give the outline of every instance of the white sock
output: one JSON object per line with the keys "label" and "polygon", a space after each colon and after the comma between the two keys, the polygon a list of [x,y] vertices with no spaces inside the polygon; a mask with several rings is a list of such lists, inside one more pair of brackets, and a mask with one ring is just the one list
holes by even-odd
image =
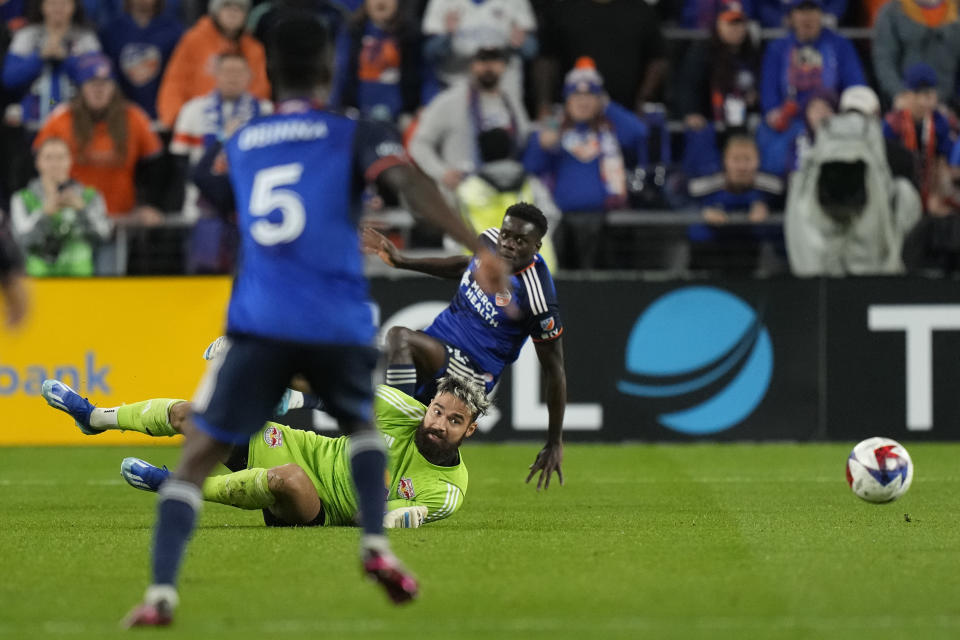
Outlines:
{"label": "white sock", "polygon": [[179,602],[178,594],[176,589],[173,585],[167,584],[162,585],[152,585],[147,588],[144,598],[144,604],[156,605],[159,601],[166,601],[172,608],[176,608]]}
{"label": "white sock", "polygon": [[289,395],[289,400],[288,409],[298,409],[304,407],[304,397],[303,393],[295,390],[291,389]]}
{"label": "white sock", "polygon": [[389,542],[385,535],[368,534],[364,534],[361,536],[360,543],[361,551],[368,550],[376,551],[383,554],[391,553]]}
{"label": "white sock", "polygon": [[118,426],[117,411],[119,407],[111,408],[94,408],[90,415],[89,422],[91,427],[98,428],[109,428]]}

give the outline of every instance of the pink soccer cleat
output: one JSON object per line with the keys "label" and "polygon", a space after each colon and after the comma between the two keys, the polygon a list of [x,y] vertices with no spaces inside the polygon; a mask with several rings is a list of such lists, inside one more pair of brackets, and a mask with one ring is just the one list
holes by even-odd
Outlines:
{"label": "pink soccer cleat", "polygon": [[173,621],[172,609],[166,601],[161,601],[156,604],[152,604],[142,603],[136,606],[123,620],[122,625],[125,628],[142,627],[162,627],[169,626]]}
{"label": "pink soccer cleat", "polygon": [[365,573],[373,580],[380,584],[394,604],[403,604],[412,600],[418,595],[418,584],[416,580],[395,556],[388,551],[383,552],[367,548],[364,553],[363,566]]}

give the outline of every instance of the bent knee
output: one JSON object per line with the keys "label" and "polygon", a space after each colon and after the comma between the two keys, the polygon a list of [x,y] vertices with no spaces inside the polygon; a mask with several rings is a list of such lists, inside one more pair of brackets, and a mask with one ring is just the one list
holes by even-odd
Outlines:
{"label": "bent knee", "polygon": [[187,419],[191,411],[191,404],[185,401],[174,403],[170,408],[168,418],[173,429],[179,433],[183,433],[185,428]]}
{"label": "bent knee", "polygon": [[268,488],[274,493],[289,494],[307,490],[314,491],[313,484],[303,469],[298,465],[294,463],[290,463],[272,468],[268,472]]}
{"label": "bent knee", "polygon": [[392,351],[401,350],[409,347],[410,337],[415,332],[405,327],[399,326],[395,326],[388,330],[385,339],[385,343],[388,349]]}

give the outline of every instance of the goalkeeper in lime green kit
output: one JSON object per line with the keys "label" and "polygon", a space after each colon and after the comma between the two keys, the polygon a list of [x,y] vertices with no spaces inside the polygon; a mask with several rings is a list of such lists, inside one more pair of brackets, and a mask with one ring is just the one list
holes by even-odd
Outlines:
{"label": "goalkeeper in lime green kit", "polygon": [[[461,508],[467,489],[468,473],[459,452],[459,445],[476,430],[477,420],[490,405],[481,387],[459,377],[447,376],[442,379],[428,407],[391,386],[379,385],[374,399],[375,423],[386,441],[388,456],[386,486],[388,493],[384,525],[388,527],[415,527],[448,517]],[[331,438],[269,421],[244,447],[235,447],[225,464],[232,473],[207,478],[203,486],[203,499],[246,509],[262,509],[267,526],[339,526],[356,524],[357,502],[352,488],[347,437]],[[97,408],[60,381],[46,380],[41,393],[49,405],[70,414],[84,433],[92,436],[107,430],[133,430],[153,436],[171,436],[182,432],[190,406],[185,400],[154,399],[114,408]],[[156,492],[170,472],[136,458],[125,458],[121,472],[131,486]],[[289,389],[284,401],[292,408],[302,406],[303,394]]]}

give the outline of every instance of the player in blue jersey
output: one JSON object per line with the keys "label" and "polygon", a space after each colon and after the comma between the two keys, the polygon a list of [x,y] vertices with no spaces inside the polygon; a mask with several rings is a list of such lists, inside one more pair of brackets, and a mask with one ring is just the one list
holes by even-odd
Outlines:
{"label": "player in blue jersey", "polygon": [[480,237],[482,242],[511,265],[510,286],[490,295],[484,293],[475,282],[479,259],[461,255],[442,258],[414,259],[403,256],[387,238],[371,229],[364,229],[364,250],[377,253],[389,266],[460,280],[459,289],[448,307],[423,331],[414,331],[404,327],[393,327],[386,336],[387,360],[386,383],[420,399],[432,397],[437,379],[447,371],[479,381],[490,392],[506,366],[515,361],[528,336],[533,339],[545,383],[548,412],[548,441],[531,466],[527,483],[540,471],[537,488],[549,487],[551,475],[555,470],[562,485],[562,427],[566,401],[566,385],[561,337],[563,331],[554,284],[549,270],[538,252],[548,225],[543,213],[533,205],[520,202],[506,209],[501,227],[488,229]]}
{"label": "player in blue jersey", "polygon": [[434,185],[407,162],[397,133],[386,125],[353,120],[318,108],[314,101],[329,82],[325,30],[314,18],[304,15],[275,24],[268,47],[268,67],[278,104],[276,114],[250,120],[224,146],[241,238],[241,256],[228,309],[226,349],[210,365],[197,391],[179,466],[160,488],[152,557],[153,580],[142,603],[126,618],[129,626],[169,625],[178,599],[175,580],[202,501],[200,486],[213,468],[236,443],[244,443],[263,426],[293,375],[302,375],[350,438],[350,464],[362,530],[360,550],[363,569],[397,604],[416,596],[417,582],[393,555],[383,534],[385,445],[372,423],[373,388],[371,379],[378,353],[372,344],[375,333],[357,226],[363,178],[399,191],[413,211],[466,243],[482,258],[478,277],[489,291],[506,285],[505,267],[448,207]]}

